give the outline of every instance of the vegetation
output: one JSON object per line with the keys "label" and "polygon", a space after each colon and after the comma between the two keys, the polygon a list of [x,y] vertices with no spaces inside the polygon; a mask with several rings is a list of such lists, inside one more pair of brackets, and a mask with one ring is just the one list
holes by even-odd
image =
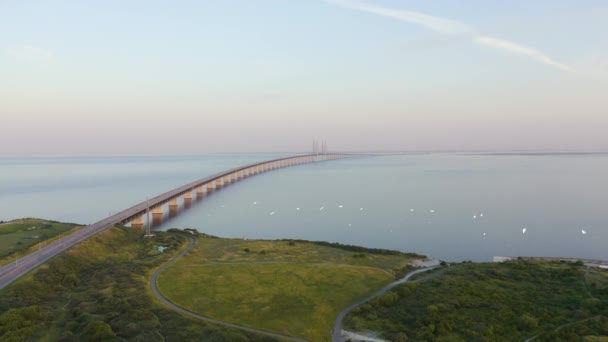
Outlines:
{"label": "vegetation", "polygon": [[0,224],[0,267],[14,261],[15,257],[20,257],[31,252],[45,243],[59,237],[77,227],[76,224],[63,223],[52,221],[36,219],[21,219]]}
{"label": "vegetation", "polygon": [[290,244],[295,244],[295,242],[306,243],[311,243],[315,244],[353,252],[357,252],[370,254],[389,255],[402,255],[407,256],[413,258],[425,258],[425,256],[414,253],[405,253],[400,251],[385,249],[373,248],[369,248],[361,246],[343,244],[335,242],[317,241],[295,240],[281,240],[284,241],[289,241]]}
{"label": "vegetation", "polygon": [[393,280],[414,258],[400,253],[390,254],[368,254],[340,249],[309,242],[288,240],[270,241],[231,239],[198,239],[193,250],[162,273],[158,280],[159,287],[164,295],[178,305],[206,316],[239,324],[314,341],[325,341],[330,339],[334,321],[340,311],[357,300],[372,293]]}
{"label": "vegetation", "polygon": [[[273,341],[269,338],[209,324],[180,315],[156,302],[150,292],[148,282],[153,271],[172,257],[184,246],[190,233],[166,233],[158,232],[154,238],[145,238],[135,230],[123,227],[116,227],[107,230],[56,257],[19,281],[0,291],[0,341],[122,341]],[[168,247],[162,254],[159,250],[161,246]]]}
{"label": "vegetation", "polygon": [[608,271],[597,268],[587,268],[580,263],[560,262],[545,262],[530,260],[518,260],[510,262],[486,264],[466,263],[437,270],[430,274],[418,276],[415,281],[401,285],[355,310],[346,318],[346,329],[358,331],[374,331],[393,341],[417,340],[432,341],[522,341],[535,336],[537,341],[597,341],[608,339]]}

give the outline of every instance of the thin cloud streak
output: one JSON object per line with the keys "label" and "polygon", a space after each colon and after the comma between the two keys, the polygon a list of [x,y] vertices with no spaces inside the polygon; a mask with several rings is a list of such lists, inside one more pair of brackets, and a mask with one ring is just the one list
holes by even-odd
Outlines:
{"label": "thin cloud streak", "polygon": [[573,68],[565,64],[558,62],[539,50],[510,41],[477,33],[473,28],[463,23],[457,21],[429,15],[423,13],[375,6],[359,2],[347,0],[323,0],[327,3],[350,9],[361,11],[391,18],[406,22],[420,26],[436,32],[448,35],[470,35],[473,42],[477,44],[523,56],[565,72],[574,72]]}
{"label": "thin cloud streak", "polygon": [[489,36],[477,35],[479,36],[474,37],[474,41],[479,44],[498,49],[506,50],[510,52],[528,57],[539,62],[556,68],[566,72],[574,72],[573,68],[569,66],[551,59],[550,57],[538,50],[505,40]]}
{"label": "thin cloud streak", "polygon": [[328,3],[350,9],[362,11],[388,17],[418,25],[434,31],[446,34],[463,34],[471,32],[473,30],[466,25],[458,22],[442,18],[432,16],[417,12],[379,7],[362,3],[346,0],[324,0]]}

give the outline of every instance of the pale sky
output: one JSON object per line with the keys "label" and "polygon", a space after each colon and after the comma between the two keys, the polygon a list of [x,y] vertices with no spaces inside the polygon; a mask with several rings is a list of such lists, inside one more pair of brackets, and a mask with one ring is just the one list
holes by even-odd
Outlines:
{"label": "pale sky", "polygon": [[313,139],[325,139],[333,150],[608,150],[608,0],[470,0],[464,1],[442,0],[285,0],[121,1],[0,0],[0,156],[62,155],[193,154],[213,152],[308,151]]}

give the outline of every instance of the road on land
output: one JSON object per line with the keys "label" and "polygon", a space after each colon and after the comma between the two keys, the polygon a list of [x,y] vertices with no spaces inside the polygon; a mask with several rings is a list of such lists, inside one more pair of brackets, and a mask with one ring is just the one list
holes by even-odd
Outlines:
{"label": "road on land", "polygon": [[359,306],[377,297],[382,295],[394,287],[398,285],[402,284],[406,282],[413,276],[417,274],[422,273],[433,269],[436,267],[429,267],[427,268],[419,269],[408,273],[401,279],[389,284],[377,292],[368,297],[362,299],[356,302],[342,311],[338,316],[336,320],[333,335],[332,342],[342,342],[343,320],[346,315]]}

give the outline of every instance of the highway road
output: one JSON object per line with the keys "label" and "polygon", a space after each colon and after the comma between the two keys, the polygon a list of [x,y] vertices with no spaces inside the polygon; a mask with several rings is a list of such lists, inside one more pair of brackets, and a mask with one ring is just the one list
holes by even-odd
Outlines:
{"label": "highway road", "polygon": [[[291,157],[282,158],[251,164],[235,168],[212,175],[187,184],[152,198],[83,228],[59,239],[54,241],[41,249],[0,268],[0,290],[56,255],[84,240],[88,239],[101,231],[118,224],[124,224],[132,220],[133,218],[146,213],[147,209],[166,203],[171,199],[217,179],[248,168],[277,161],[293,159],[303,157],[308,157],[313,155],[299,155]],[[340,155],[340,157],[355,156],[357,155]]]}

